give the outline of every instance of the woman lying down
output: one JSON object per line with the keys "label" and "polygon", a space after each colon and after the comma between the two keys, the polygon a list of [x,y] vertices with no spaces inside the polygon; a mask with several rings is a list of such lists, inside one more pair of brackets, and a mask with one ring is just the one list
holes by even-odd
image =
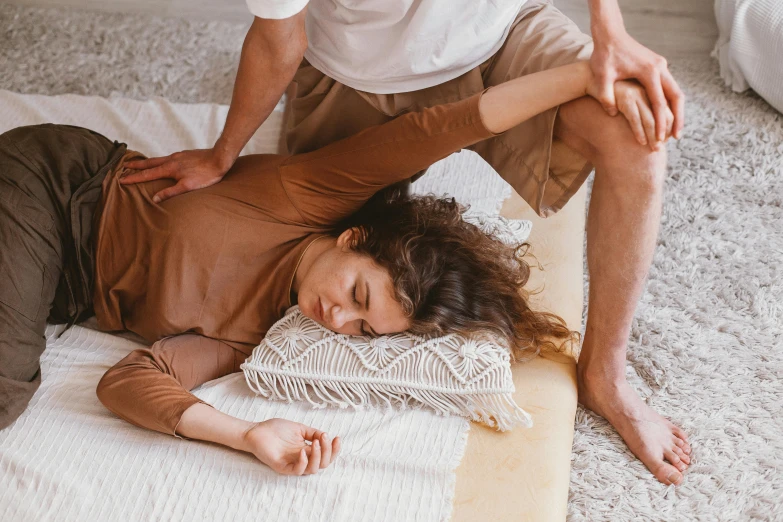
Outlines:
{"label": "woman lying down", "polygon": [[[484,330],[503,337],[517,352],[536,350],[549,343],[561,343],[575,336],[558,316],[532,311],[522,290],[530,272],[519,249],[508,247],[461,220],[461,208],[450,199],[399,196],[365,207],[365,203],[382,189],[408,178],[454,152],[505,131],[543,111],[594,92],[595,84],[585,61],[518,78],[461,101],[407,114],[313,152],[294,156],[256,155],[241,157],[221,183],[159,203],[152,198],[172,180],[124,185],[123,178],[142,155],[87,129],[56,124],[17,128],[0,136],[0,272],[0,404],[0,429],[20,416],[41,380],[38,359],[44,348],[45,321],[75,323],[94,311],[100,328],[107,331],[131,330],[154,345],[131,353],[103,375],[96,392],[101,402],[118,416],[137,426],[176,436],[211,441],[251,453],[278,473],[302,475],[327,467],[340,451],[340,441],[312,427],[277,418],[254,423],[227,416],[206,404],[187,391],[207,381],[235,372],[290,305],[298,304],[303,314],[329,329],[342,334],[375,336],[410,330],[420,334],[466,333]],[[617,82],[618,106],[647,104],[642,89],[632,82]]]}

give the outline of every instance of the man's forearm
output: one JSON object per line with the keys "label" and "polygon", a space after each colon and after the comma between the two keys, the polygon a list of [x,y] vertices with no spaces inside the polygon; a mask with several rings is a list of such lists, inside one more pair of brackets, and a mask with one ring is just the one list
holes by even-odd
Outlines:
{"label": "man's forearm", "polygon": [[624,24],[619,6],[617,0],[588,0],[590,14],[591,32],[594,39],[599,39],[611,36],[612,33],[625,31]]}
{"label": "man's forearm", "polygon": [[306,47],[306,40],[303,32],[304,12],[285,21],[256,19],[244,42],[231,102],[224,129],[214,148],[220,159],[221,164],[230,166],[239,155],[242,149],[272,111],[296,72]]}

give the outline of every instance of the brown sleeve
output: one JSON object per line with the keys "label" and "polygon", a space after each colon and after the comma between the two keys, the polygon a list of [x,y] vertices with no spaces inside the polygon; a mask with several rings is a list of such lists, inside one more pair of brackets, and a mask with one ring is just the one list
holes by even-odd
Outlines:
{"label": "brown sleeve", "polygon": [[175,430],[183,413],[194,404],[203,402],[188,391],[206,382],[240,370],[240,366],[252,350],[252,346],[225,342],[193,334],[186,334],[160,340],[147,349],[135,350],[106,372],[97,386],[97,396],[104,406],[121,418],[137,426],[177,436]]}
{"label": "brown sleeve", "polygon": [[329,226],[353,214],[376,192],[399,181],[407,179],[441,159],[466,147],[495,135],[484,126],[479,113],[479,101],[483,92],[460,101],[436,106],[400,116],[384,124],[372,127],[315,151],[289,157],[278,167],[283,185],[289,197],[306,222],[312,225]]}

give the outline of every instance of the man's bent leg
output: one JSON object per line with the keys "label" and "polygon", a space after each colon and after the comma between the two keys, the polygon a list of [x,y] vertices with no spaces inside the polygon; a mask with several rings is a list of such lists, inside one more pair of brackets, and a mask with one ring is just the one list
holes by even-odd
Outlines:
{"label": "man's bent leg", "polygon": [[648,407],[631,388],[625,379],[626,348],[635,309],[642,292],[652,259],[660,221],[666,161],[665,147],[655,153],[635,141],[625,118],[607,116],[597,101],[590,98],[581,98],[560,107],[554,133],[567,144],[592,162],[596,170],[587,223],[587,255],[590,280],[588,315],[584,340],[578,363],[579,399],[582,404],[606,418],[618,431],[629,447],[661,482],[679,484],[690,460],[690,449],[684,432]]}

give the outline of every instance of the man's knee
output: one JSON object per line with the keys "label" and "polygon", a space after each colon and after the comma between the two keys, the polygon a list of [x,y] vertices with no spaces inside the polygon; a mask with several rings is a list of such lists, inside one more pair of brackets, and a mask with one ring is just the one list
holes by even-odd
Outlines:
{"label": "man's knee", "polygon": [[561,106],[555,128],[556,135],[568,145],[579,152],[596,167],[596,179],[602,178],[624,192],[656,193],[662,190],[666,171],[666,150],[663,144],[658,151],[651,150],[649,146],[639,144],[635,137],[627,120],[621,115],[612,117],[608,115],[597,101],[589,97],[583,97]]}

